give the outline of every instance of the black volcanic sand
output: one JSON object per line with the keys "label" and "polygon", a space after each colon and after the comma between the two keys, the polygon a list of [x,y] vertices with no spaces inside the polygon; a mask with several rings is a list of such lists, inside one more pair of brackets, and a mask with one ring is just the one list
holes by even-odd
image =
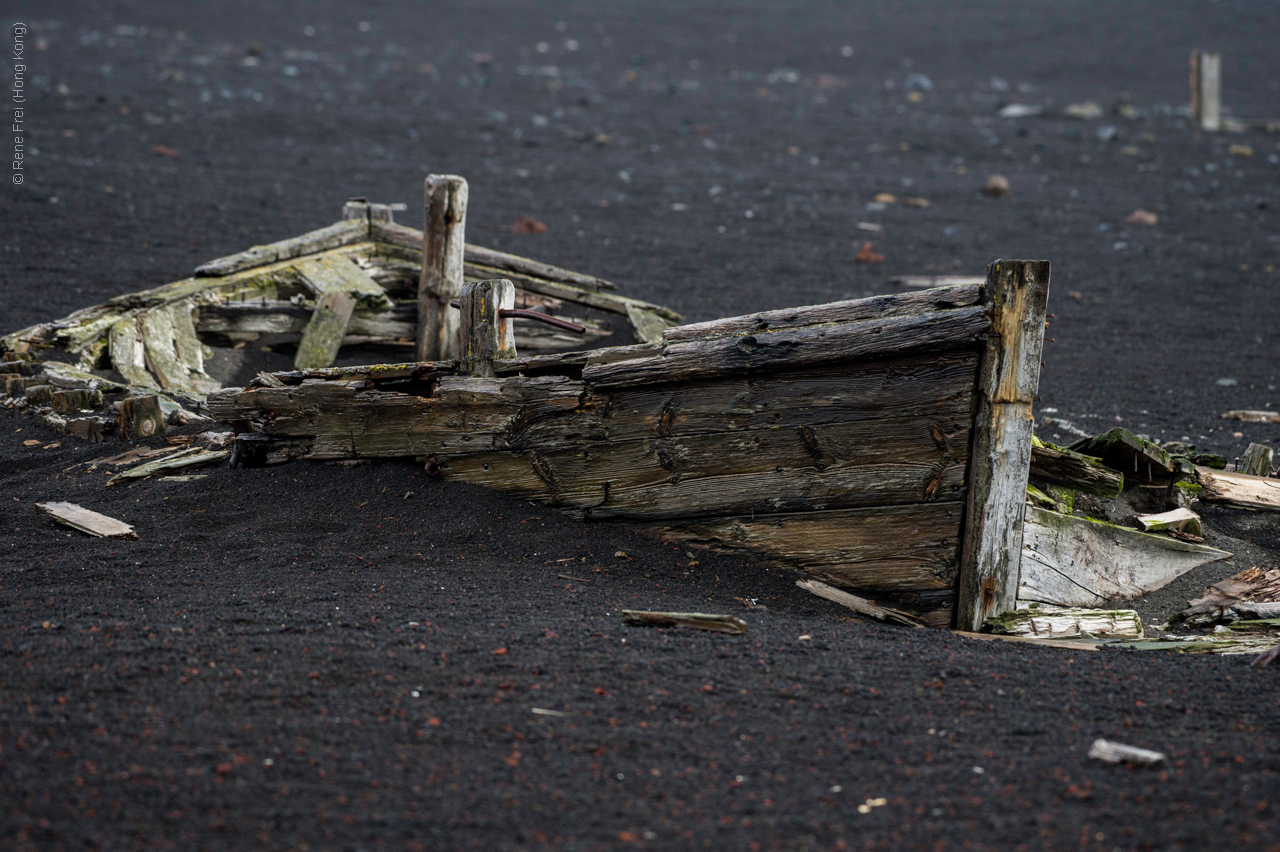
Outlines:
{"label": "black volcanic sand", "polygon": [[[410,462],[209,471],[203,480],[106,486],[105,468],[84,464],[124,448],[58,437],[22,415],[0,415],[1,838],[14,849],[716,848],[721,849],[1259,849],[1277,843],[1277,672],[1247,659],[1045,649],[869,624],[795,588],[795,576],[743,558],[689,553],[622,525],[589,525],[472,487],[430,481]],[[1250,441],[1280,444],[1280,426],[1222,422],[1221,411],[1277,405],[1278,136],[1197,134],[1181,115],[1191,46],[1223,49],[1225,103],[1241,118],[1280,118],[1276,14],[1267,3],[1041,3],[761,4],[274,4],[15,3],[4,14],[29,24],[26,183],[5,188],[0,329],[10,330],[184,276],[198,262],[329,223],[349,195],[409,204],[400,221],[421,221],[420,179],[431,170],[470,178],[470,239],[600,275],[694,320],[889,291],[894,274],[981,273],[994,257],[1045,257],[1055,264],[1040,411],[1095,433],[1115,425],[1236,457]],[[1280,548],[1272,516],[1206,509],[1215,538],[1238,557],[1192,574],[1141,607],[1153,621],[1213,580],[1252,564],[1273,567]],[[747,637],[622,627],[619,608],[732,612],[751,623]],[[56,526],[33,507],[40,500],[70,500],[137,525],[138,542],[97,541]],[[1085,757],[1097,736],[1160,750],[1170,758],[1163,770],[1108,767]],[[995,111],[1012,100],[1048,106],[1044,117],[999,120]],[[1094,99],[1108,114],[1090,122],[1060,117],[1065,104]],[[927,198],[929,207],[867,208],[878,192]],[[1010,179],[1011,197],[983,198],[978,189],[996,172]],[[521,214],[548,224],[539,237],[509,233]],[[888,259],[878,266],[852,263],[865,239]],[[1155,227],[1125,222],[1136,207],[1159,214]]]}

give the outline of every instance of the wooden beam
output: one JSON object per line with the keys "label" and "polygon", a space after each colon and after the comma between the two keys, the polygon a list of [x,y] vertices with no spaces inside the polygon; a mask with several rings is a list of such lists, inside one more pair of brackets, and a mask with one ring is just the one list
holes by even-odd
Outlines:
{"label": "wooden beam", "polygon": [[624,623],[633,626],[644,626],[661,627],[680,626],[690,628],[737,635],[745,634],[749,628],[746,622],[734,616],[689,612],[665,612],[622,610],[619,615]]}
{"label": "wooden beam", "polygon": [[84,508],[76,504],[65,502],[45,502],[36,504],[36,508],[44,512],[61,524],[96,537],[134,539],[138,538],[133,526],[118,520]]}
{"label": "wooden beam", "polygon": [[468,185],[464,178],[451,175],[430,175],[424,181],[424,220],[422,269],[418,292],[418,322],[416,340],[416,356],[419,361],[424,361],[458,357],[459,316],[450,305],[450,301],[460,297],[464,281],[465,221],[468,197]]}
{"label": "wooden beam", "polygon": [[960,556],[957,629],[979,631],[988,618],[1016,607],[1025,499],[1034,424],[1032,404],[1038,388],[1050,270],[1048,261],[997,261],[990,265],[983,295],[991,313],[991,326],[979,370],[977,409],[969,467],[966,513]]}
{"label": "wooden beam", "polygon": [[1221,129],[1221,117],[1220,94],[1221,85],[1219,53],[1192,49],[1190,62],[1191,74],[1191,110],[1193,119],[1201,130],[1215,132]]}
{"label": "wooden beam", "polygon": [[463,371],[476,378],[495,378],[494,362],[496,358],[512,359],[516,357],[514,338],[513,319],[501,317],[501,310],[513,308],[515,291],[512,282],[503,278],[467,284],[462,288],[459,313],[460,337],[458,349]]}
{"label": "wooden beam", "polygon": [[895,609],[880,606],[868,600],[841,590],[817,580],[797,580],[795,585],[813,594],[865,615],[884,621],[888,621],[912,627],[924,627],[917,619],[909,614]]}
{"label": "wooden beam", "polygon": [[384,289],[349,258],[340,255],[309,258],[296,263],[296,268],[305,287],[316,297],[335,291],[349,293],[363,303],[373,306],[390,307],[392,303]]}
{"label": "wooden beam", "polygon": [[368,238],[369,226],[367,219],[345,219],[334,224],[296,237],[265,245],[257,246],[243,252],[208,262],[195,269],[196,277],[221,277],[240,271],[359,242]]}
{"label": "wooden beam", "polygon": [[1244,473],[1215,470],[1197,466],[1196,471],[1202,489],[1200,498],[1206,502],[1222,503],[1244,508],[1280,511],[1280,479],[1248,475]]}
{"label": "wooden beam", "polygon": [[1140,638],[1144,635],[1142,623],[1135,610],[1086,609],[1052,606],[1037,606],[1004,613],[989,620],[987,625],[994,633],[1048,638],[1070,638],[1083,636]]}
{"label": "wooden beam", "polygon": [[318,301],[297,348],[294,363],[296,369],[315,369],[328,367],[333,364],[347,330],[356,302],[355,298],[346,292],[332,291],[323,294]]}
{"label": "wooden beam", "polygon": [[1036,444],[1031,449],[1030,476],[1057,486],[1110,499],[1118,497],[1123,490],[1124,475],[1103,465],[1099,459],[1067,450]]}

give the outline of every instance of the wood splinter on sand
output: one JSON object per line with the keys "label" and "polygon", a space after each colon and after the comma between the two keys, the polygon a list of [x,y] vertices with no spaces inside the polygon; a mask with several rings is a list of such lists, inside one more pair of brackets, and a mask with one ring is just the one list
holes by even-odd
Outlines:
{"label": "wood splinter on sand", "polygon": [[35,504],[37,508],[48,514],[58,522],[64,525],[96,537],[131,539],[138,538],[133,526],[105,515],[84,508],[76,504],[65,502],[45,502]]}
{"label": "wood splinter on sand", "polygon": [[921,623],[909,614],[890,608],[879,606],[868,600],[846,592],[817,580],[797,580],[795,585],[807,591],[860,613],[884,621],[890,621],[913,627],[923,627]]}
{"label": "wood splinter on sand", "polygon": [[1164,754],[1150,750],[1118,743],[1099,738],[1091,746],[1088,754],[1090,758],[1113,764],[1119,764],[1124,763],[1147,767],[1156,766],[1164,763],[1167,759]]}
{"label": "wood splinter on sand", "polygon": [[746,622],[734,616],[691,612],[665,612],[622,610],[620,616],[624,623],[633,626],[656,626],[661,627],[680,626],[735,635],[745,634],[749,628]]}

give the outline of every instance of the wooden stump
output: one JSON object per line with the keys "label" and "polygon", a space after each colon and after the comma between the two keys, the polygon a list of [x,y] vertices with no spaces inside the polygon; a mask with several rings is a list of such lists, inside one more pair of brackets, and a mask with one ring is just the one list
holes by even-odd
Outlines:
{"label": "wooden stump", "polygon": [[121,402],[119,412],[119,427],[122,439],[129,440],[151,437],[165,432],[165,420],[158,396],[129,397]]}
{"label": "wooden stump", "polygon": [[514,285],[506,278],[471,283],[463,287],[461,295],[459,356],[467,373],[474,377],[495,378],[494,359],[515,359],[513,320],[500,317],[500,310],[514,308]]}
{"label": "wooden stump", "polygon": [[1032,403],[1038,388],[1050,270],[1049,261],[997,261],[990,265],[982,299],[990,306],[992,329],[987,339],[978,378],[978,402],[970,460],[965,523],[961,548],[956,628],[978,632],[989,618],[1014,609],[1017,598],[1026,492],[1034,426]]}
{"label": "wooden stump", "polygon": [[420,361],[459,358],[458,345],[459,318],[449,303],[461,295],[464,281],[465,221],[469,185],[464,178],[451,175],[429,175],[424,182],[425,218],[423,240],[423,262],[418,294],[418,320],[416,340],[416,358]]}
{"label": "wooden stump", "polygon": [[1251,443],[1246,450],[1241,461],[1240,471],[1250,475],[1262,477],[1269,477],[1272,471],[1274,456],[1274,450],[1269,446],[1256,443]]}
{"label": "wooden stump", "polygon": [[1191,54],[1191,108],[1193,119],[1201,130],[1215,132],[1221,129],[1220,85],[1220,53],[1194,50]]}

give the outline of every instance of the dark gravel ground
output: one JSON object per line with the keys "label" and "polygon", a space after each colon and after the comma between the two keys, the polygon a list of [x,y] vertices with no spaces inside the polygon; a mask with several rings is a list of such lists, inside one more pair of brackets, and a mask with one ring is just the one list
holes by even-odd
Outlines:
{"label": "dark gravel ground", "polygon": [[[325,848],[1130,849],[1277,848],[1276,674],[1241,659],[1051,650],[868,625],[794,588],[792,576],[744,559],[685,552],[622,526],[587,525],[471,487],[428,482],[411,463],[211,471],[205,480],[115,486],[83,463],[120,450],[59,438],[17,415],[0,418],[0,840],[7,848]],[[1236,456],[1251,441],[1280,444],[1280,426],[1221,422],[1222,410],[1278,405],[1279,136],[1197,134],[1181,115],[1191,46],[1223,50],[1226,104],[1241,118],[1280,118],[1279,21],[1269,3],[688,4],[387,3],[7,3],[4,19],[26,23],[26,182],[4,190],[0,327],[7,331],[182,276],[201,261],[332,222],[348,195],[409,204],[402,221],[419,222],[425,173],[460,172],[471,180],[471,239],[615,279],[629,292],[701,319],[887,291],[894,274],[980,273],[994,257],[1048,257],[1055,265],[1041,411],[1094,433],[1114,425]],[[1185,578],[1143,610],[1152,619],[1226,572],[1275,563],[1280,544],[1270,517],[1215,509],[1205,516],[1237,559]],[[733,612],[751,622],[747,637],[622,628],[615,615],[622,607]],[[139,542],[94,541],[51,525],[32,504],[67,499],[136,524]],[[1099,735],[1168,753],[1164,770],[1105,767],[1084,757]],[[1047,105],[1045,117],[1000,120],[995,111],[1010,101]],[[1065,104],[1094,99],[1107,114],[1089,122],[1059,117]],[[880,191],[929,199],[928,208],[867,206]],[[504,233],[519,214],[547,223],[543,236]],[[978,194],[995,172],[1013,185],[1007,199]],[[886,262],[857,266],[852,255],[869,238]],[[1136,207],[1159,214],[1155,227],[1126,223]]]}

